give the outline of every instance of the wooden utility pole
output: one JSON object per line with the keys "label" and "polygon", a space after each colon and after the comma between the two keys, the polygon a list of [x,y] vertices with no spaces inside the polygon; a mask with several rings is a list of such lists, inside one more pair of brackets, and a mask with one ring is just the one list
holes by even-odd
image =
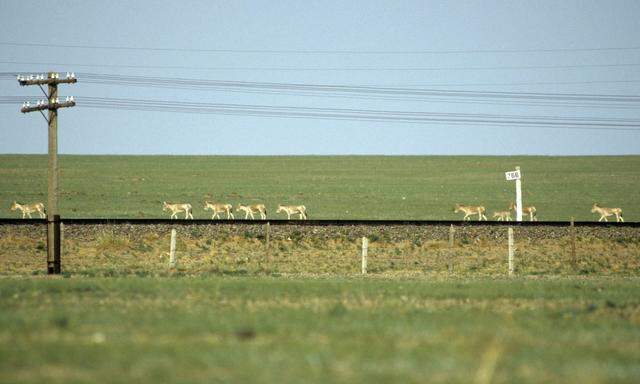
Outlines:
{"label": "wooden utility pole", "polygon": [[[47,219],[47,268],[48,274],[61,274],[60,249],[61,245],[60,232],[60,217],[58,211],[59,170],[57,152],[58,147],[57,132],[57,123],[58,109],[76,106],[73,97],[69,97],[63,102],[59,101],[57,85],[63,83],[72,84],[77,82],[76,75],[67,73],[66,78],[61,79],[57,72],[49,72],[46,77],[42,75],[18,76],[18,81],[21,86],[38,85],[48,99],[39,101],[33,106],[29,103],[24,103],[21,109],[21,113],[40,112],[48,123],[48,186]],[[48,85],[48,92],[44,92],[43,85]],[[43,110],[48,110],[48,117],[44,115]]]}

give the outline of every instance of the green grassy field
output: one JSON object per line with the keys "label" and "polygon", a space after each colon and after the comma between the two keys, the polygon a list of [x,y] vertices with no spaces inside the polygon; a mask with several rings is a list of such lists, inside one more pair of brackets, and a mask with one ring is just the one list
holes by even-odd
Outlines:
{"label": "green grassy field", "polygon": [[165,278],[134,278],[114,279],[74,278],[70,279],[2,279],[0,287],[0,382],[22,383],[115,382],[155,383],[160,382],[308,382],[403,382],[472,382],[481,383],[522,382],[631,383],[640,381],[640,283],[639,279],[465,280],[440,281],[379,279]]}
{"label": "green grassy field", "polygon": [[[196,219],[211,217],[201,207],[205,199],[229,202],[234,204],[263,202],[267,205],[270,217],[276,217],[275,209],[279,203],[307,205],[310,218],[329,219],[461,219],[452,212],[455,203],[484,204],[489,212],[506,209],[515,194],[513,182],[504,181],[504,172],[521,165],[523,173],[524,203],[537,206],[540,220],[568,220],[572,215],[578,220],[597,220],[590,210],[593,202],[622,208],[626,221],[640,221],[640,156],[594,157],[461,157],[309,156],[298,157],[96,156],[61,156],[61,214],[65,217],[169,217],[161,211],[161,201],[183,201],[192,203]],[[0,217],[16,217],[17,213],[8,210],[13,200],[25,202],[46,201],[46,156],[24,155],[0,155]]]}

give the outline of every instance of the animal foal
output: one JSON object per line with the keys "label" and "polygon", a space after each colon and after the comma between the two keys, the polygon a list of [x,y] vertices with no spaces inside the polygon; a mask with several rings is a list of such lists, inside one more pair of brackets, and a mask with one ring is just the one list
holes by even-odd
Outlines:
{"label": "animal foal", "polygon": [[[522,215],[524,216],[528,215],[530,219],[530,221],[538,221],[536,215],[537,210],[535,206],[530,206],[526,207],[522,207]],[[514,211],[515,213],[517,207],[515,203],[511,202],[509,209]]]}
{"label": "animal foal", "polygon": [[232,212],[232,204],[216,204],[205,200],[204,210],[211,210],[213,213],[211,219],[218,217],[219,219],[219,214],[226,213],[228,219],[235,218]]}
{"label": "animal foal", "polygon": [[46,213],[45,208],[43,203],[25,204],[21,204],[14,201],[10,207],[11,211],[20,210],[22,213],[22,218],[25,218],[27,216],[32,219],[31,213],[37,212],[41,218],[46,218]]}
{"label": "animal foal", "polygon": [[171,219],[177,218],[177,214],[181,212],[185,212],[185,219],[193,218],[192,212],[192,208],[191,204],[187,203],[171,203],[163,202],[163,211],[172,211]]}
{"label": "animal foal", "polygon": [[512,211],[498,211],[493,213],[493,218],[497,218],[497,221],[512,221],[511,212]]}
{"label": "animal foal", "polygon": [[254,213],[259,213],[262,220],[265,220],[267,217],[267,213],[266,208],[264,204],[259,204],[247,205],[239,204],[236,210],[241,212],[245,212],[245,219],[248,219],[249,215],[254,220]]}
{"label": "animal foal", "polygon": [[607,223],[607,217],[615,215],[616,217],[616,222],[625,222],[621,215],[622,211],[621,208],[609,208],[601,207],[596,203],[594,203],[591,210],[592,213],[598,213],[601,215],[599,221],[599,222],[603,220]]}
{"label": "animal foal", "polygon": [[295,206],[291,205],[287,206],[281,205],[279,205],[277,210],[276,213],[284,212],[288,215],[287,219],[289,220],[291,219],[291,215],[298,214],[300,219],[307,219],[306,208],[304,205]]}
{"label": "animal foal", "polygon": [[484,214],[485,210],[486,211],[484,206],[468,206],[456,204],[454,211],[455,213],[462,212],[465,214],[463,220],[471,220],[470,215],[478,214],[478,220],[480,221],[484,219],[486,222],[487,218]]}

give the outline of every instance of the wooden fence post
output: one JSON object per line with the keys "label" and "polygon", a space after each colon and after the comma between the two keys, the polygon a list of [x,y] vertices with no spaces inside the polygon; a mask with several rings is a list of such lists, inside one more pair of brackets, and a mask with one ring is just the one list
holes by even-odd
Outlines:
{"label": "wooden fence post", "polygon": [[369,241],[367,237],[362,237],[362,254],[361,269],[362,275],[367,274],[367,263],[368,245]]}
{"label": "wooden fence post", "polygon": [[571,258],[572,268],[573,268],[575,272],[577,268],[576,245],[576,233],[574,221],[574,217],[571,217],[570,225],[571,247]]}
{"label": "wooden fence post", "polygon": [[450,225],[449,234],[448,251],[448,255],[447,262],[448,272],[451,273],[453,272],[453,249],[454,243],[455,229],[453,225],[453,224]]}
{"label": "wooden fence post", "polygon": [[64,233],[65,226],[63,222],[61,220],[60,225],[60,245],[61,243],[60,249],[61,247],[60,254],[61,255],[60,257],[62,258],[62,251],[64,248],[64,242],[65,238]]}
{"label": "wooden fence post", "polygon": [[514,270],[514,245],[513,228],[509,226],[508,231],[508,274],[509,276],[513,276]]}
{"label": "wooden fence post", "polygon": [[266,225],[266,246],[267,256],[269,255],[270,237],[270,222],[267,222]]}
{"label": "wooden fence post", "polygon": [[169,263],[171,268],[175,268],[177,263],[176,256],[176,230],[172,228],[171,232],[170,253],[170,258]]}

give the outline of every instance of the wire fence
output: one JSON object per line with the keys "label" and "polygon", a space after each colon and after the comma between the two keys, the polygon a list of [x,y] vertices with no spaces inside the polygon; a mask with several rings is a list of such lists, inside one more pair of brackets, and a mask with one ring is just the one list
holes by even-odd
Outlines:
{"label": "wire fence", "polygon": [[[613,224],[577,223],[573,227],[566,223],[483,223],[394,221],[390,222],[298,221],[239,221],[99,220],[65,219],[62,228],[62,273],[95,276],[145,276],[225,274],[233,275],[358,275],[362,273],[362,237],[368,238],[366,272],[370,275],[506,276],[508,272],[508,228],[513,227],[515,244],[514,273],[520,276],[545,275],[640,275],[640,226],[636,223]],[[5,220],[0,223],[0,276],[46,274],[46,226],[44,220]],[[171,235],[173,228],[176,232],[176,266],[169,264]]]}

